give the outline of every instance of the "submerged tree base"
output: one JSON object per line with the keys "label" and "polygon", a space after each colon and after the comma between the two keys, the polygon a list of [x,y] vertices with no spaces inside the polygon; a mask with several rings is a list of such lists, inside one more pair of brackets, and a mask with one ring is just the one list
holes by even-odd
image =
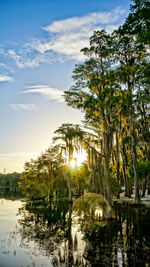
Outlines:
{"label": "submerged tree base", "polygon": [[76,200],[74,201],[73,206],[74,211],[77,211],[78,216],[80,216],[84,214],[90,218],[101,220],[99,219],[106,219],[111,218],[112,214],[112,210],[106,199],[103,195],[90,192],[89,193],[85,193]]}

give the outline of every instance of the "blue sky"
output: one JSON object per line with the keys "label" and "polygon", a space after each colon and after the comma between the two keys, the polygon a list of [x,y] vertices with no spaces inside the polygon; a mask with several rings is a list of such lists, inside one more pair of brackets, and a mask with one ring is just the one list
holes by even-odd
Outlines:
{"label": "blue sky", "polygon": [[94,30],[100,30],[103,28],[109,32],[112,32],[119,25],[123,22],[129,11],[130,1],[126,0],[53,0],[0,0],[0,102],[0,121],[1,125],[0,138],[0,173],[6,168],[6,172],[19,171],[23,171],[23,166],[25,161],[40,154],[50,145],[54,130],[63,123],[67,122],[78,123],[82,120],[83,116],[79,111],[67,107],[62,96],[63,90],[67,90],[72,85],[71,76],[74,65],[84,59],[79,50],[88,45],[88,41]]}

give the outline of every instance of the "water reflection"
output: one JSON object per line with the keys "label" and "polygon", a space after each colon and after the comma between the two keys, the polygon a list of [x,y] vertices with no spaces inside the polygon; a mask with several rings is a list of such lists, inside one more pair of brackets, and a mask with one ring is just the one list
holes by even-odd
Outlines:
{"label": "water reflection", "polygon": [[19,215],[17,210],[22,209],[23,202],[15,200],[15,201],[3,199],[0,199],[0,267],[21,267],[34,266],[38,267],[43,266],[53,266],[50,263],[51,259],[44,255],[44,251],[40,251],[38,246],[37,246],[36,242],[32,241],[28,242],[22,235],[22,228],[18,222],[18,219],[21,219],[21,214]]}
{"label": "water reflection", "polygon": [[150,210],[143,207],[134,207],[130,205],[117,205],[114,207],[116,219],[111,221],[105,220],[98,220],[88,214],[87,210],[77,213],[77,206],[64,201],[58,202],[51,202],[49,206],[43,205],[37,207],[31,203],[27,205],[24,211],[24,215],[20,222],[23,226],[22,232],[24,237],[30,240],[36,240],[45,251],[53,256],[52,261],[52,266],[135,266],[150,266]]}
{"label": "water reflection", "polygon": [[51,262],[53,266],[87,266],[85,261],[83,257],[83,250],[85,243],[82,239],[83,239],[83,234],[79,231],[79,227],[76,220],[74,220],[73,215],[72,204],[65,201],[52,202],[46,207],[46,203],[40,206],[33,205],[33,203],[27,204],[25,209],[25,207],[19,211],[23,214],[23,218],[19,220],[20,224],[23,226],[21,232],[23,238],[29,241],[34,239],[40,245],[41,249],[44,249],[47,253],[47,255],[52,255],[53,257]]}
{"label": "water reflection", "polygon": [[[52,201],[48,203],[41,201],[22,203],[19,201],[13,201],[2,199],[0,203],[0,266],[52,266],[56,267],[73,266],[126,266],[150,266],[150,209],[142,207],[132,206],[128,204],[124,205],[114,205],[114,211],[115,219],[111,220],[104,220],[103,215],[103,208],[98,216],[88,207],[87,202],[82,203],[78,201],[73,204],[63,201]],[[95,210],[100,211],[100,206],[95,205]]]}

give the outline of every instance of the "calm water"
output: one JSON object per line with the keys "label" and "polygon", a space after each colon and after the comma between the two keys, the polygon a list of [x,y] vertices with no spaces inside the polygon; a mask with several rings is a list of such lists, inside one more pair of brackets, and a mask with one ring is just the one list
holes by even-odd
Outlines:
{"label": "calm water", "polygon": [[18,200],[12,201],[13,200],[0,199],[0,267],[29,266],[80,266],[134,266],[150,266],[150,210],[146,208],[138,208],[128,205],[119,206],[114,207],[114,214],[116,219],[112,221],[98,221],[96,217],[88,213],[88,207],[81,205],[69,205],[66,201],[53,202],[48,205],[43,203],[31,204],[27,204]]}

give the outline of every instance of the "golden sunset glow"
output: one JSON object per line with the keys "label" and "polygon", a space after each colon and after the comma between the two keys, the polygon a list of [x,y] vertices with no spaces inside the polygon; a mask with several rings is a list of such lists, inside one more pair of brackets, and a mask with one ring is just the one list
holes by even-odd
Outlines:
{"label": "golden sunset glow", "polygon": [[76,166],[76,160],[74,159],[72,159],[70,163],[70,166],[73,168],[77,167]]}
{"label": "golden sunset glow", "polygon": [[87,157],[87,155],[85,151],[82,151],[78,153],[74,152],[74,158],[78,159],[77,160],[77,165],[78,167],[81,166],[82,163],[86,161]]}

